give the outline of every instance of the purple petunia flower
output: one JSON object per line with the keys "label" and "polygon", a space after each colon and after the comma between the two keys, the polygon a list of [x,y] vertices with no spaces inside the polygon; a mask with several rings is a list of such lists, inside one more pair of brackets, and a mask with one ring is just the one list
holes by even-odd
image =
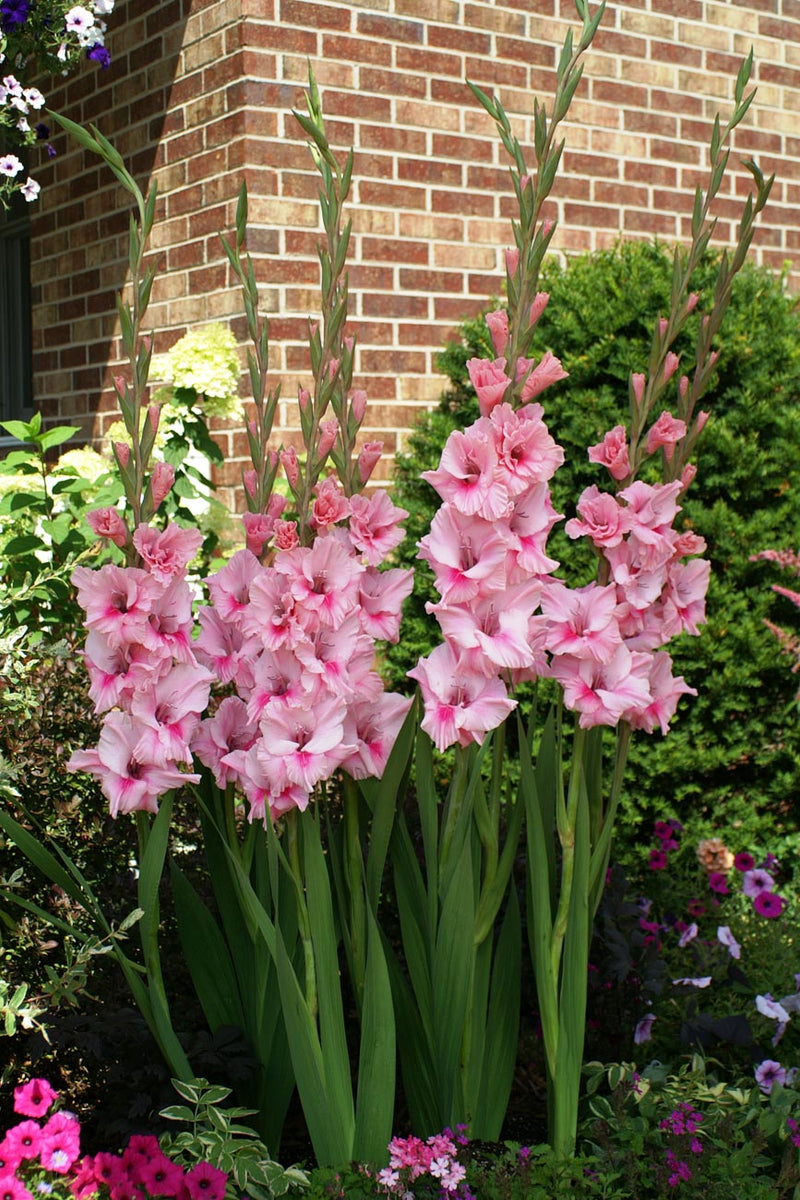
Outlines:
{"label": "purple petunia flower", "polygon": [[748,852],[739,852],[734,859],[734,866],[739,872],[746,872],[752,870],[755,866],[755,860],[752,854]]}
{"label": "purple petunia flower", "polygon": [[725,874],[721,872],[710,872],[708,879],[709,886],[711,890],[720,894],[729,894],[729,890]]}
{"label": "purple petunia flower", "polygon": [[774,885],[774,879],[768,872],[760,868],[755,868],[745,872],[743,876],[742,887],[743,894],[753,899],[762,892],[771,892]]}
{"label": "purple petunia flower", "polygon": [[766,1059],[755,1068],[755,1078],[761,1091],[766,1094],[770,1094],[775,1084],[783,1085],[786,1080],[786,1071],[778,1061]]}
{"label": "purple petunia flower", "polygon": [[782,897],[774,893],[768,891],[764,891],[755,896],[753,903],[756,912],[760,915],[771,919],[779,917],[783,911],[786,905],[786,900]]}
{"label": "purple petunia flower", "polygon": [[31,5],[30,0],[0,0],[0,24],[6,32],[11,32],[16,28],[24,25],[28,17]]}
{"label": "purple petunia flower", "polygon": [[111,60],[110,54],[106,47],[100,43],[96,43],[87,50],[87,58],[97,63],[102,69],[106,69],[110,66]]}
{"label": "purple petunia flower", "polygon": [[654,849],[650,851],[649,862],[649,868],[652,870],[661,870],[665,868],[667,863],[667,858],[666,853],[662,850]]}
{"label": "purple petunia flower", "polygon": [[652,1025],[657,1018],[655,1014],[648,1013],[636,1023],[634,1034],[634,1044],[642,1044],[650,1040],[652,1036]]}

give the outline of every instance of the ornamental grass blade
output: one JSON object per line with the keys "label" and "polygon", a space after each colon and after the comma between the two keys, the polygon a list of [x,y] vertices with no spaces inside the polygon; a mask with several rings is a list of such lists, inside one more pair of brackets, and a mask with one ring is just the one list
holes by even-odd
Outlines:
{"label": "ornamental grass blade", "polygon": [[94,918],[97,919],[96,911],[77,880],[69,871],[72,861],[67,859],[67,869],[43,846],[39,840],[15,820],[6,812],[0,811],[0,826],[6,835],[46,878],[60,888]]}
{"label": "ornamental grass blade", "polygon": [[443,898],[434,954],[432,975],[434,1047],[441,1121],[450,1124],[459,1115],[454,1113],[459,1084],[461,1045],[472,986],[473,965],[474,891],[471,838],[463,837],[458,861],[454,861],[448,888]]}
{"label": "ornamental grass blade", "polygon": [[494,955],[481,1082],[471,1130],[473,1135],[488,1141],[498,1141],[512,1088],[518,1046],[521,984],[521,917],[516,889],[512,887]]}
{"label": "ornamental grass blade", "polygon": [[392,1136],[395,1095],[396,1063],[396,1038],[391,986],[384,950],[374,916],[367,906],[367,954],[363,1003],[353,1156],[359,1161],[385,1165],[388,1160],[387,1146]]}
{"label": "ornamental grass blade", "polygon": [[175,865],[171,864],[172,889],[181,946],[201,1006],[212,1034],[221,1026],[228,1025],[244,1028],[245,1020],[232,960],[225,941],[215,920],[184,875]]}

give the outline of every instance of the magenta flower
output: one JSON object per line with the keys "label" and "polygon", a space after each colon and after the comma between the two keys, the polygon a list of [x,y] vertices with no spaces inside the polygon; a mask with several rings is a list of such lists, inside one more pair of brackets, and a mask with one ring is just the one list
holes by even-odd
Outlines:
{"label": "magenta flower", "polygon": [[734,868],[741,872],[750,872],[755,866],[755,860],[752,854],[748,852],[739,852],[734,859]]}
{"label": "magenta flower", "polygon": [[692,899],[687,906],[687,911],[690,916],[699,918],[705,915],[706,911],[705,905],[699,899]]}
{"label": "magenta flower", "polygon": [[14,1088],[14,1111],[27,1117],[36,1118],[43,1116],[51,1106],[58,1094],[45,1079],[35,1078],[24,1084]]}
{"label": "magenta flower", "polygon": [[19,1179],[14,1175],[5,1175],[0,1177],[0,1200],[33,1200],[33,1196]]}
{"label": "magenta flower", "polygon": [[192,1168],[185,1176],[185,1183],[192,1200],[224,1200],[227,1180],[227,1174],[208,1163],[202,1162]]}
{"label": "magenta flower", "polygon": [[771,919],[779,917],[786,906],[786,900],[782,897],[772,892],[764,891],[756,895],[753,902],[755,911],[760,915]]}
{"label": "magenta flower", "polygon": [[667,855],[663,850],[653,849],[650,852],[648,867],[652,870],[661,870],[665,868],[667,864]]}
{"label": "magenta flower", "polygon": [[721,872],[711,872],[708,877],[708,881],[710,889],[715,892],[721,894],[729,894],[729,890],[725,874]]}
{"label": "magenta flower", "polygon": [[63,1112],[56,1112],[42,1129],[40,1155],[41,1163],[47,1169],[63,1175],[67,1173],[80,1154],[80,1124],[76,1118]]}

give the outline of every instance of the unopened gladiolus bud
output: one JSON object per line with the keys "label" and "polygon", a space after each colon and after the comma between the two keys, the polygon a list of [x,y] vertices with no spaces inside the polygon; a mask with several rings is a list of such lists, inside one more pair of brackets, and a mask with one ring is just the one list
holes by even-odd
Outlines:
{"label": "unopened gladiolus bud", "polygon": [[544,311],[549,301],[550,296],[548,292],[537,292],[531,305],[529,319],[531,328],[536,324]]}
{"label": "unopened gladiolus bud", "polygon": [[299,478],[299,466],[296,451],[291,447],[281,452],[280,459],[289,483],[292,488],[296,488]]}
{"label": "unopened gladiolus bud", "polygon": [[716,363],[719,357],[719,351],[715,350],[710,354],[709,359],[709,367],[713,367]]}
{"label": "unopened gladiolus bud", "polygon": [[697,413],[695,424],[697,433],[700,433],[705,426],[710,416],[710,413],[706,411],[701,411]]}
{"label": "unopened gladiolus bud", "polygon": [[157,435],[160,416],[160,406],[156,405],[150,405],[148,409],[148,416],[153,436]]}
{"label": "unopened gladiolus bud", "polygon": [[273,534],[275,547],[280,550],[289,550],[297,548],[300,544],[299,537],[297,533],[297,523],[294,521],[285,521],[277,520],[274,525]]}
{"label": "unopened gladiolus bud", "polygon": [[269,450],[267,454],[267,460],[271,470],[275,470],[278,464],[279,459],[278,452],[274,450]]}
{"label": "unopened gladiolus bud", "polygon": [[310,399],[310,393],[308,389],[304,388],[298,388],[298,403],[301,410],[304,414],[306,412]]}
{"label": "unopened gladiolus bud", "polygon": [[320,460],[326,457],[335,443],[338,431],[338,422],[335,420],[329,420],[320,423],[320,436],[318,446],[318,456]]}
{"label": "unopened gladiolus bud", "polygon": [[664,377],[665,381],[671,378],[677,369],[679,364],[679,357],[672,352],[668,352],[665,358],[664,367]]}
{"label": "unopened gladiolus bud", "polygon": [[267,515],[273,521],[277,520],[282,514],[288,505],[288,498],[278,493],[273,493],[270,497],[267,507]]}
{"label": "unopened gladiolus bud", "polygon": [[258,478],[257,473],[254,469],[249,469],[243,472],[243,480],[244,486],[248,494],[251,498],[256,495]]}
{"label": "unopened gladiolus bud", "polygon": [[128,464],[130,457],[130,447],[128,443],[122,442],[114,442],[114,450],[120,465],[124,469]]}
{"label": "unopened gladiolus bud", "polygon": [[646,378],[643,373],[632,373],[631,378],[631,384],[635,401],[637,405],[641,404],[644,392]]}
{"label": "unopened gladiolus bud", "polygon": [[309,329],[310,335],[313,339],[316,336],[319,326],[318,320],[313,322],[309,322]]}
{"label": "unopened gladiolus bud", "polygon": [[509,329],[508,314],[503,308],[494,312],[487,313],[485,318],[497,357],[503,355],[508,341]]}
{"label": "unopened gladiolus bud", "polygon": [[374,468],[381,456],[383,443],[377,442],[368,442],[363,447],[358,457],[358,465],[359,479],[363,486],[370,478]]}
{"label": "unopened gladiolus bud", "polygon": [[666,332],[668,323],[666,318],[659,318],[658,325],[659,337],[663,338]]}
{"label": "unopened gladiolus bud", "polygon": [[699,295],[696,293],[690,293],[687,302],[687,311],[690,312],[695,308],[699,300]]}
{"label": "unopened gladiolus bud", "polygon": [[527,173],[520,176],[520,187],[523,192],[531,182],[531,175]]}
{"label": "unopened gladiolus bud", "polygon": [[331,358],[328,369],[329,376],[332,380],[339,370],[340,362],[339,358]]}
{"label": "unopened gladiolus bud", "polygon": [[346,336],[344,339],[344,343],[349,353],[352,354],[354,346],[354,338],[351,336]]}
{"label": "unopened gladiolus bud", "polygon": [[166,462],[159,462],[154,465],[150,480],[152,497],[154,508],[157,509],[168,494],[173,485],[175,476],[174,467]]}
{"label": "unopened gladiolus bud", "polygon": [[257,424],[255,420],[250,420],[248,423],[248,429],[252,437],[256,439],[258,435],[258,429]]}
{"label": "unopened gladiolus bud", "polygon": [[682,486],[682,491],[685,492],[695,478],[697,471],[696,465],[690,463],[685,466],[680,478]]}
{"label": "unopened gladiolus bud", "polygon": [[126,524],[115,508],[110,507],[92,511],[86,514],[86,520],[96,535],[110,540],[122,549],[126,544],[128,533]]}
{"label": "unopened gladiolus bud", "polygon": [[509,275],[514,276],[517,270],[519,259],[519,252],[517,248],[510,248],[505,251],[505,259],[506,269]]}
{"label": "unopened gladiolus bud", "polygon": [[679,383],[679,395],[681,399],[684,399],[687,393],[689,385],[689,377],[685,374],[681,376]]}
{"label": "unopened gladiolus bud", "polygon": [[245,512],[242,516],[246,537],[246,549],[258,557],[260,556],[266,543],[271,536],[274,522],[267,514],[259,513]]}
{"label": "unopened gladiolus bud", "polygon": [[124,395],[126,388],[126,381],[124,376],[114,376],[114,383],[115,389],[119,395]]}
{"label": "unopened gladiolus bud", "polygon": [[353,391],[351,402],[351,412],[355,420],[359,425],[363,422],[366,410],[368,398],[366,391],[362,389],[357,389]]}
{"label": "unopened gladiolus bud", "polygon": [[547,238],[550,234],[554,227],[555,222],[552,218],[547,218],[542,223],[541,230],[543,238]]}

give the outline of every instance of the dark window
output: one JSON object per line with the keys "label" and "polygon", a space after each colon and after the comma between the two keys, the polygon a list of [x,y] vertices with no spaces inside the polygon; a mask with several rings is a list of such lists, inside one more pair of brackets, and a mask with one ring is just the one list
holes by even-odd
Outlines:
{"label": "dark window", "polygon": [[32,414],[33,402],[31,351],[30,242],[27,203],[21,196],[15,196],[11,208],[4,214],[0,213],[0,420],[17,419],[29,419]]}

